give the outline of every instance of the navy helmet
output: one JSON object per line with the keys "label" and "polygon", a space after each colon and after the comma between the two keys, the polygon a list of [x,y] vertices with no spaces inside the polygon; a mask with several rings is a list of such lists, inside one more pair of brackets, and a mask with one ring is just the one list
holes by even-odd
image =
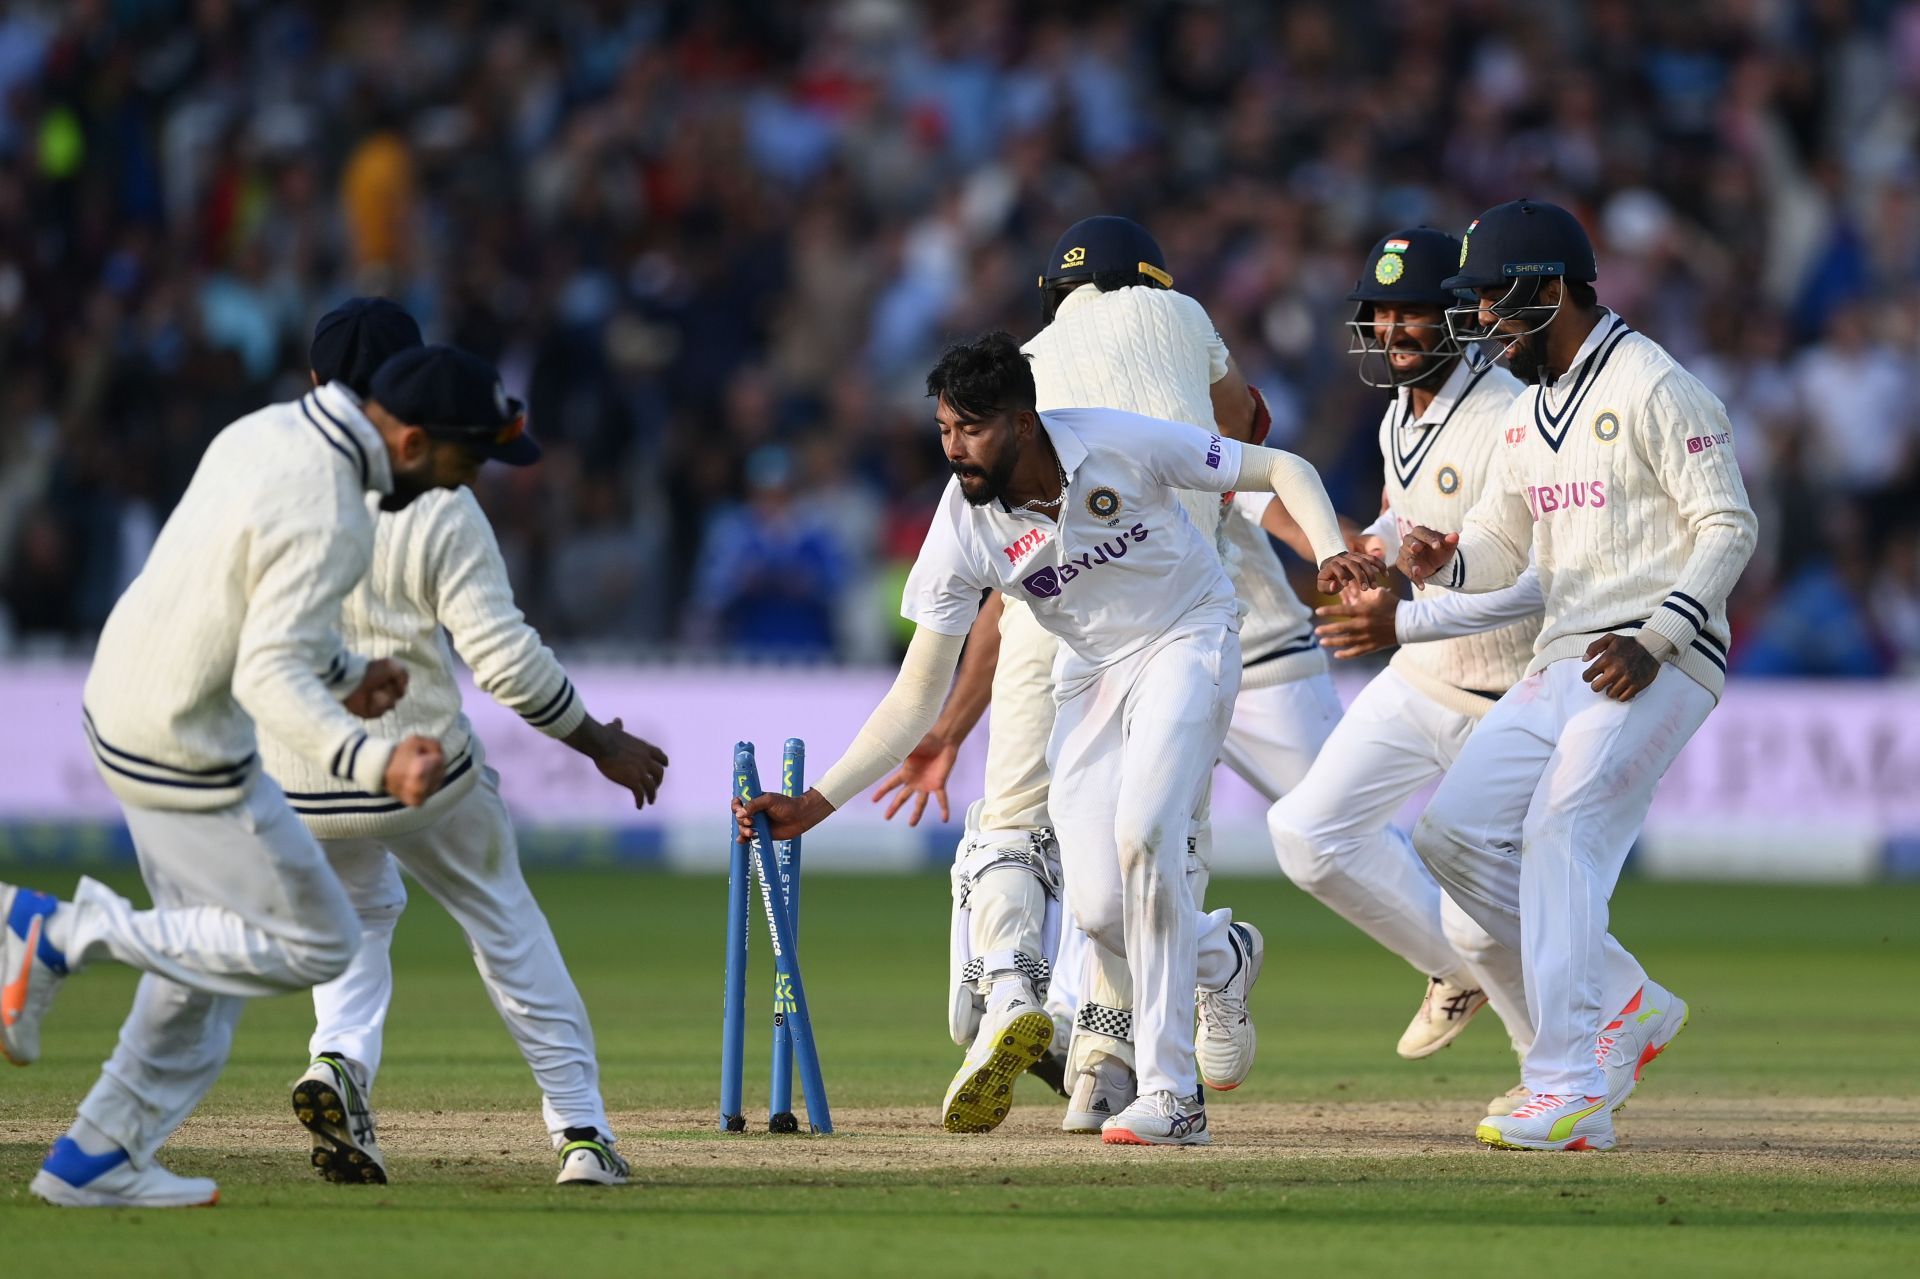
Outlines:
{"label": "navy helmet", "polygon": [[1088,217],[1072,225],[1058,240],[1037,283],[1043,294],[1043,320],[1051,322],[1061,299],[1081,284],[1092,283],[1103,292],[1130,286],[1172,288],[1173,280],[1159,246],[1145,228],[1127,218],[1110,215]]}
{"label": "navy helmet", "polygon": [[1585,229],[1571,212],[1557,205],[1523,198],[1490,208],[1471,224],[1460,242],[1457,269],[1444,283],[1461,294],[1463,303],[1448,311],[1449,326],[1462,341],[1483,335],[1478,317],[1481,303],[1474,290],[1504,288],[1504,294],[1487,308],[1502,319],[1515,319],[1533,311],[1532,326],[1521,331],[1503,330],[1503,336],[1522,337],[1544,330],[1557,308],[1534,304],[1543,280],[1553,279],[1593,282],[1597,277],[1593,247]]}
{"label": "navy helmet", "polygon": [[385,361],[371,382],[371,397],[402,423],[421,428],[431,437],[459,442],[508,465],[527,466],[538,460],[542,452],[533,438],[525,433],[525,406],[508,395],[493,365],[480,357],[447,345],[425,345],[405,350]]}
{"label": "navy helmet", "polygon": [[[1352,339],[1347,353],[1360,357],[1358,375],[1366,385],[1383,388],[1417,385],[1439,376],[1463,350],[1449,329],[1443,313],[1458,300],[1446,281],[1456,268],[1457,243],[1450,234],[1425,226],[1391,232],[1374,245],[1354,289],[1346,297],[1357,306],[1348,323]],[[1395,332],[1439,330],[1439,342],[1415,369],[1404,374],[1395,368],[1373,320],[1376,305],[1430,306],[1440,313],[1431,324],[1395,323]]]}

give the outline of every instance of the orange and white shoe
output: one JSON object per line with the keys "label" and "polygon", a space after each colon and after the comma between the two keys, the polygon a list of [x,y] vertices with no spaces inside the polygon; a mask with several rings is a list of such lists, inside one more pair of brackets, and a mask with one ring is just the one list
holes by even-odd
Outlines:
{"label": "orange and white shoe", "polygon": [[1606,1074],[1609,1109],[1618,1111],[1635,1089],[1646,1066],[1660,1055],[1685,1026],[1690,1012],[1685,1001],[1649,978],[1620,1012],[1601,1031],[1596,1041],[1596,1058]]}
{"label": "orange and white shoe", "polygon": [[1487,1145],[1506,1149],[1553,1151],[1608,1150],[1616,1145],[1608,1098],[1536,1094],[1506,1116],[1488,1115],[1476,1128],[1476,1138]]}
{"label": "orange and white shoe", "polygon": [[44,932],[55,911],[63,905],[51,895],[0,883],[0,1054],[16,1066],[26,1066],[40,1058],[40,1025],[61,981],[68,975],[66,957],[49,942]]}
{"label": "orange and white shoe", "polygon": [[1531,1098],[1532,1092],[1523,1084],[1519,1084],[1491,1100],[1488,1105],[1486,1114],[1491,1117],[1503,1117],[1509,1115]]}
{"label": "orange and white shoe", "polygon": [[1439,977],[1431,977],[1419,1007],[1396,1047],[1397,1055],[1412,1060],[1427,1057],[1450,1045],[1466,1027],[1477,1012],[1487,1005],[1488,999],[1483,989],[1459,985]]}
{"label": "orange and white shoe", "polygon": [[1102,1127],[1102,1139],[1104,1144],[1169,1146],[1210,1144],[1204,1097],[1199,1090],[1190,1098],[1180,1098],[1169,1091],[1157,1091],[1141,1095],[1121,1113],[1105,1121]]}

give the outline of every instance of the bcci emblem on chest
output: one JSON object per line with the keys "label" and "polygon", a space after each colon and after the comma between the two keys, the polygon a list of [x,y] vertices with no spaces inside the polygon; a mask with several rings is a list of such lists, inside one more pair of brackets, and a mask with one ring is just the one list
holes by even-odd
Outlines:
{"label": "bcci emblem on chest", "polygon": [[1620,433],[1621,425],[1618,415],[1611,411],[1604,411],[1595,418],[1593,428],[1596,437],[1600,442],[1613,443]]}
{"label": "bcci emblem on chest", "polygon": [[1116,492],[1110,488],[1101,487],[1093,490],[1086,499],[1086,508],[1090,515],[1111,525],[1117,524],[1122,504]]}
{"label": "bcci emblem on chest", "polygon": [[1440,469],[1437,476],[1437,485],[1442,495],[1453,496],[1459,491],[1461,482],[1459,473],[1455,467],[1448,465]]}

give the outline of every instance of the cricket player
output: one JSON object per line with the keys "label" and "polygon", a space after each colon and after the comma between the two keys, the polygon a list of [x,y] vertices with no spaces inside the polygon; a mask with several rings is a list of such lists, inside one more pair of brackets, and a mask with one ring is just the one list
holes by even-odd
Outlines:
{"label": "cricket player", "polygon": [[1724,685],[1729,630],[1724,605],[1754,547],[1756,525],[1734,457],[1724,406],[1664,350],[1595,302],[1591,242],[1574,216],[1553,204],[1521,199],[1492,208],[1468,228],[1449,288],[1473,291],[1478,303],[1448,311],[1456,335],[1490,338],[1527,387],[1509,406],[1500,473],[1454,535],[1419,524],[1403,535],[1399,560],[1408,577],[1471,593],[1507,588],[1525,571],[1531,546],[1544,595],[1544,620],[1527,673],[1479,723],[1415,829],[1415,846],[1449,893],[1501,943],[1521,953],[1534,1038],[1522,1065],[1530,1099],[1510,1114],[1487,1116],[1476,1135],[1491,1146],[1546,1150],[1610,1149],[1615,1143],[1612,1113],[1686,1021],[1687,1003],[1651,979],[1608,931],[1610,895],[1662,775],[1714,706]]}
{"label": "cricket player", "polygon": [[[1095,943],[1126,957],[1134,988],[1139,1097],[1102,1127],[1108,1143],[1170,1145],[1210,1141],[1195,1065],[1194,1018],[1197,985],[1246,1036],[1251,940],[1225,909],[1202,915],[1187,887],[1186,831],[1225,734],[1240,675],[1237,600],[1211,546],[1187,516],[1173,490],[1277,492],[1322,552],[1320,581],[1327,590],[1378,582],[1381,564],[1348,551],[1317,474],[1300,458],[1167,421],[1100,408],[1039,412],[1028,358],[1007,334],[996,333],[946,352],[927,380],[953,476],[908,582],[902,611],[917,627],[897,681],[843,757],[801,798],[765,795],[735,808],[744,833],[754,812],[768,812],[776,840],[802,834],[896,766],[931,726],[985,593],[1022,593],[1042,626],[1063,640],[1054,687],[1057,709],[1049,747],[1051,816],[1056,824],[1069,910]],[[1051,1043],[1054,1025],[1041,1008],[1022,1000],[990,1008],[979,1031],[997,1048],[955,1107],[1004,1113],[1015,1077]]]}
{"label": "cricket player", "polygon": [[[1531,1039],[1517,954],[1497,944],[1443,892],[1392,817],[1407,799],[1448,770],[1476,724],[1526,669],[1541,621],[1538,577],[1530,568],[1507,590],[1472,596],[1430,590],[1428,599],[1402,604],[1388,591],[1324,609],[1320,636],[1344,657],[1400,645],[1390,664],[1357,696],[1300,784],[1271,807],[1268,822],[1280,863],[1292,881],[1423,973],[1423,999],[1396,1048],[1401,1057],[1421,1059],[1447,1046],[1491,999],[1519,1052]],[[1362,382],[1394,391],[1378,429],[1388,504],[1371,534],[1397,549],[1400,528],[1426,525],[1453,531],[1497,474],[1508,406],[1521,389],[1518,379],[1449,336],[1444,310],[1456,300],[1442,282],[1457,269],[1457,241],[1443,231],[1422,227],[1393,232],[1375,245],[1349,298],[1357,307],[1350,324]],[[1502,1114],[1522,1101],[1517,1089],[1492,1104]]]}
{"label": "cricket player", "polygon": [[[589,1019],[550,928],[521,871],[515,834],[493,769],[461,708],[452,652],[467,661],[479,686],[534,727],[591,759],[603,775],[632,792],[638,808],[655,798],[667,760],[656,748],[590,716],[564,670],[517,608],[494,534],[470,489],[429,492],[402,511],[376,517],[372,568],[343,606],[341,631],[349,647],[392,655],[410,670],[409,697],[380,724],[394,735],[418,732],[439,739],[449,759],[445,784],[423,807],[409,809],[335,779],[268,734],[261,741],[262,758],[337,872],[360,921],[363,944],[345,974],[313,990],[317,1023],[310,1044],[311,1063],[292,1088],[294,1114],[312,1135],[312,1161],[324,1178],[339,1183],[383,1183],[388,1179],[370,1104],[392,992],[391,939],[407,900],[400,865],[447,909],[466,932],[483,985],[542,1088],[544,1117],[560,1159],[559,1184],[624,1184],[628,1171],[607,1121]],[[426,420],[437,388],[456,364],[484,377],[483,361],[450,348],[417,346],[391,356],[373,376],[344,362],[324,331],[316,335],[312,365],[315,384],[335,379],[371,392],[397,413]],[[508,401],[508,425],[475,442],[489,459],[515,466],[532,465],[541,451],[522,427],[521,405]]]}
{"label": "cricket player", "polygon": [[[955,1041],[971,1049],[949,1088],[946,1118],[993,1046],[975,1034],[991,1000],[1044,999],[1056,1023],[1056,1043],[1037,1071],[1071,1099],[1062,1128],[1092,1133],[1134,1099],[1131,992],[1122,960],[1087,944],[1084,932],[1058,917],[1058,851],[1049,824],[1046,748],[1053,722],[1053,674],[1060,643],[1018,598],[993,596],[980,611],[954,689],[932,731],[874,798],[900,787],[889,818],[910,794],[918,796],[913,822],[936,793],[946,816],[945,783],[958,749],[991,701],[998,707],[990,730],[985,795],[968,813],[968,831],[954,863],[953,996],[950,1021]],[[1263,400],[1245,382],[1201,304],[1175,291],[1160,248],[1145,229],[1122,217],[1082,219],[1061,236],[1039,281],[1046,327],[1028,344],[1040,408],[1096,406],[1176,420],[1258,445],[1271,425]],[[1268,494],[1245,494],[1226,504],[1216,493],[1182,493],[1186,513],[1222,556],[1238,595],[1253,606],[1243,615],[1243,678],[1225,748],[1226,762],[1274,799],[1296,782],[1339,716],[1339,703],[1306,611],[1267,539],[1267,531],[1299,533]],[[1202,997],[1202,1075],[1216,1086],[1235,1087],[1252,1064],[1242,1040],[1213,1028],[1211,1001]],[[1202,904],[1211,857],[1207,798],[1204,792],[1190,836],[1190,885],[1196,905]],[[1257,974],[1263,944],[1257,929],[1245,925]],[[1070,1060],[1059,1041],[1066,1026],[1074,1027]]]}
{"label": "cricket player", "polygon": [[[343,784],[415,809],[440,785],[446,764],[440,742],[426,735],[387,736],[361,724],[386,713],[408,687],[403,665],[348,652],[335,633],[341,602],[367,570],[375,541],[368,494],[395,511],[432,489],[467,483],[481,463],[466,434],[414,422],[334,381],[292,402],[265,407],[227,427],[211,444],[143,566],[106,621],[84,692],[83,725],[101,774],[122,805],[154,908],[142,912],[95,880],[82,879],[74,901],[0,884],[0,1049],[18,1065],[39,1056],[41,1023],[60,981],[88,964],[111,958],[144,971],[131,1013],[103,1073],[30,1186],[38,1197],[62,1206],[176,1207],[214,1203],[214,1181],[176,1176],[155,1162],[155,1152],[219,1077],[247,998],[307,989],[342,975],[360,943],[355,911],[322,852],[257,759],[256,724]],[[454,380],[457,405],[480,404],[472,425],[493,424],[494,384]],[[382,308],[340,321],[353,327],[412,324]]]}

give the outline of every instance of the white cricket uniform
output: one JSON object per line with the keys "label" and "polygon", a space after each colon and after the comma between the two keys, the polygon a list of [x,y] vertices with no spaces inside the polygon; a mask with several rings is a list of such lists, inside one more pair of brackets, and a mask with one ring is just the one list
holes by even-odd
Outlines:
{"label": "white cricket uniform", "polygon": [[462,925],[486,991],[541,1087],[545,1119],[556,1141],[566,1128],[589,1127],[609,1136],[590,1021],[549,925],[522,874],[513,824],[462,706],[453,657],[457,649],[481,688],[547,736],[562,739],[579,727],[587,711],[565,672],[517,607],[493,531],[473,494],[464,488],[426,493],[401,512],[377,517],[371,569],[342,607],[341,632],[357,652],[400,660],[411,674],[408,696],[377,723],[393,736],[426,735],[440,739],[448,759],[446,784],[423,806],[411,809],[340,782],[268,734],[260,744],[266,768],[282,783],[299,818],[318,836],[360,919],[364,944],[344,975],[314,990],[316,1021],[310,1051],[340,1053],[358,1066],[369,1089],[378,1072],[393,983],[390,941],[407,899],[395,859]]}
{"label": "white cricket uniform", "polygon": [[[1437,587],[1399,608],[1400,647],[1388,667],[1363,688],[1301,783],[1269,810],[1268,825],[1281,866],[1293,882],[1429,977],[1485,990],[1519,1050],[1531,1040],[1518,954],[1498,945],[1444,892],[1392,818],[1408,798],[1448,770],[1479,719],[1525,670],[1539,624],[1540,595],[1536,576],[1528,572],[1513,588],[1487,597],[1454,596]],[[1408,389],[1399,389],[1378,426],[1389,507],[1374,531],[1394,547],[1401,531],[1420,524],[1453,533],[1498,473],[1506,411],[1522,385],[1507,371],[1469,354],[1457,362],[1418,419]],[[1441,638],[1415,639],[1422,624]]]}
{"label": "white cricket uniform", "polygon": [[1240,472],[1240,445],[1180,424],[1102,409],[1069,409],[1039,415],[1068,478],[1058,524],[1037,512],[967,504],[956,481],[949,485],[908,581],[902,615],[934,633],[966,634],[985,590],[1024,596],[1039,624],[1062,641],[1054,673],[1055,722],[1049,752],[1052,810],[1071,914],[1099,946],[1126,955],[1136,995],[1137,1057],[1141,1088],[1190,1096],[1197,1090],[1193,1038],[1195,982],[1218,988],[1234,970],[1229,911],[1199,914],[1186,886],[1186,831],[1226,730],[1239,675],[1237,602],[1215,552],[1185,513],[1173,489],[1227,490]]}
{"label": "white cricket uniform", "polygon": [[[1437,577],[1452,589],[1474,592],[1506,587],[1523,572],[1531,544],[1544,594],[1544,620],[1527,673],[1480,722],[1416,828],[1415,845],[1449,892],[1501,943],[1521,952],[1535,1036],[1523,1062],[1523,1081],[1533,1092],[1603,1097],[1607,1087],[1594,1051],[1597,1032],[1645,981],[1644,971],[1608,932],[1608,900],[1661,776],[1712,708],[1723,686],[1729,633],[1724,604],[1754,547],[1756,523],[1732,454],[1730,426],[1721,403],[1658,345],[1607,312],[1553,386],[1526,388],[1509,407],[1499,478],[1468,514],[1455,555]],[[1627,703],[1603,697],[1582,680],[1587,647],[1608,633],[1654,635],[1666,659],[1653,682]]]}
{"label": "white cricket uniform", "polygon": [[84,692],[84,722],[101,774],[122,804],[154,910],[140,911],[93,879],[82,880],[65,940],[70,966],[108,956],[145,972],[114,1052],[78,1112],[144,1166],[220,1075],[245,998],[307,988],[340,975],[355,953],[360,933],[351,906],[318,847],[257,761],[254,726],[273,731],[316,765],[378,792],[395,740],[372,734],[337,701],[359,685],[367,660],[344,649],[335,629],[341,601],[366,569],[374,540],[366,495],[391,491],[386,446],[349,389],[330,383],[292,403],[269,406],[232,424],[213,440],[140,572],[117,603],[102,632]]}

